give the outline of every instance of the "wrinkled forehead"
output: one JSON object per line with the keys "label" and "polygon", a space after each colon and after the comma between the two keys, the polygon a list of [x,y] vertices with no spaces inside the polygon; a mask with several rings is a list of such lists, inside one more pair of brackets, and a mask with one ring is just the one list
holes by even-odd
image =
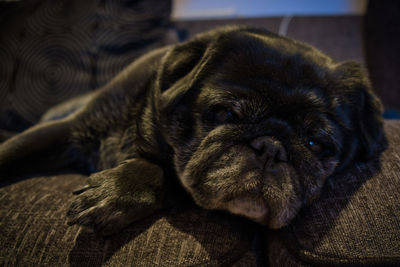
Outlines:
{"label": "wrinkled forehead", "polygon": [[276,116],[279,117],[305,117],[302,115],[318,114],[328,112],[330,104],[330,98],[321,88],[309,86],[285,87],[287,86],[277,83],[269,83],[264,81],[260,81],[255,85],[250,82],[244,82],[221,79],[209,79],[204,85],[197,100],[198,106],[205,108],[215,106],[222,106],[252,117]]}

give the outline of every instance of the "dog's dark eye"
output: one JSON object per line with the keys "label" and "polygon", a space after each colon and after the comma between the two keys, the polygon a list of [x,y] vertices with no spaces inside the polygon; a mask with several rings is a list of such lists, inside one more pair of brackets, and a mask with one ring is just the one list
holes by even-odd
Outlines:
{"label": "dog's dark eye", "polygon": [[203,115],[203,120],[204,120],[209,123],[214,124],[219,124],[230,123],[235,122],[238,118],[237,114],[235,112],[228,108],[221,106],[218,106],[220,105],[209,108]]}
{"label": "dog's dark eye", "polygon": [[315,142],[317,141],[309,140],[307,145],[309,146],[307,147],[311,148],[309,149],[316,153],[320,152],[322,150],[322,146],[319,143]]}
{"label": "dog's dark eye", "polygon": [[235,117],[233,112],[229,110],[225,109],[220,109],[222,110],[217,110],[215,114],[215,119],[217,123],[229,123],[234,121],[234,117]]}
{"label": "dog's dark eye", "polygon": [[333,152],[333,150],[329,147],[328,146],[314,140],[308,140],[307,143],[308,148],[315,154],[320,157],[322,157],[324,158],[332,156]]}

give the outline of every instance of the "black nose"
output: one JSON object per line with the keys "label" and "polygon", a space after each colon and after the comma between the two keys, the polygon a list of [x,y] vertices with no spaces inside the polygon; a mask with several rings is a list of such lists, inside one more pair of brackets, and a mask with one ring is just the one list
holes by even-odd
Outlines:
{"label": "black nose", "polygon": [[275,168],[276,163],[283,162],[287,162],[288,160],[287,154],[286,150],[280,141],[268,136],[262,136],[258,137],[251,141],[250,147],[254,149],[256,153],[262,164],[264,164],[264,168],[271,170]]}

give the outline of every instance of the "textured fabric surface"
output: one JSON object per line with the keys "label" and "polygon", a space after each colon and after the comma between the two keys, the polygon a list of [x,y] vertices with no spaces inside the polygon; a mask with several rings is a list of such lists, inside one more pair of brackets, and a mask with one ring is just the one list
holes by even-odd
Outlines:
{"label": "textured fabric surface", "polygon": [[0,1],[0,70],[0,130],[20,131],[37,122],[43,112],[53,105],[72,97],[97,88],[103,85],[134,59],[149,50],[169,43],[168,32],[171,0],[90,0],[86,1],[72,0],[34,0],[32,1]]}
{"label": "textured fabric surface", "polygon": [[346,174],[334,177],[330,180],[321,195],[321,199],[311,206],[304,209],[291,225],[284,230],[270,233],[269,258],[272,266],[291,266],[296,260],[304,263],[325,265],[330,264],[343,266],[363,263],[367,265],[400,265],[400,127],[400,121],[385,121],[385,128],[389,141],[389,148],[382,154],[380,170],[376,170],[373,164],[361,164]]}
{"label": "textured fabric surface", "polygon": [[86,183],[86,177],[79,175],[58,175],[60,176],[40,177],[32,178],[2,187],[0,191],[0,266],[157,266],[213,266],[230,265],[237,261],[236,266],[256,266],[258,261],[255,249],[251,249],[256,229],[253,224],[241,219],[210,212],[191,207],[163,211],[153,216],[133,224],[118,235],[108,238],[99,237],[87,230],[76,226],[69,227],[66,223],[66,211],[71,202],[71,192]]}

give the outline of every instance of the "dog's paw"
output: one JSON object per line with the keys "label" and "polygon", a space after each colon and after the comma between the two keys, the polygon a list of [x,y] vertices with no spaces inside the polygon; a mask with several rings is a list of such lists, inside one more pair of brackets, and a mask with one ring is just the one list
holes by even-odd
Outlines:
{"label": "dog's paw", "polygon": [[150,189],[151,187],[141,184],[119,181],[126,178],[119,176],[121,172],[111,169],[93,174],[89,177],[89,181],[88,185],[73,192],[76,196],[71,205],[67,214],[69,225],[78,224],[92,228],[98,233],[102,235],[109,235],[119,231],[134,221],[142,218],[148,215],[158,207],[156,192]]}

